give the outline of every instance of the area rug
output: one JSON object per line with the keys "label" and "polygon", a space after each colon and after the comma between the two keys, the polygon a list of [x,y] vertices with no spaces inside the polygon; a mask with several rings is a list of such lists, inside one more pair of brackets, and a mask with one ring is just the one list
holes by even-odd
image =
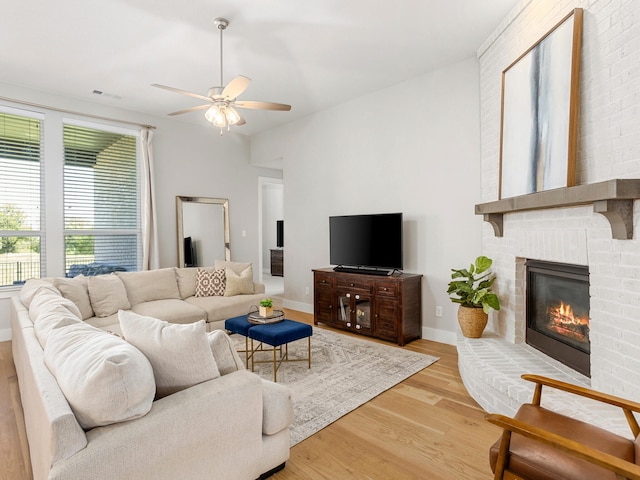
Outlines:
{"label": "area rug", "polygon": [[[435,362],[439,358],[391,346],[353,337],[314,327],[311,339],[311,369],[307,368],[307,361],[283,363],[278,371],[278,382],[291,387],[294,404],[295,420],[291,430],[291,446],[295,445],[381,393]],[[307,339],[289,344],[289,358],[305,358],[307,353]],[[255,365],[255,371],[264,379],[273,380],[273,366],[272,361]],[[244,336],[231,335],[240,350],[244,347]],[[255,359],[269,360],[273,358],[271,352],[262,352]],[[239,354],[244,360],[244,353]]]}

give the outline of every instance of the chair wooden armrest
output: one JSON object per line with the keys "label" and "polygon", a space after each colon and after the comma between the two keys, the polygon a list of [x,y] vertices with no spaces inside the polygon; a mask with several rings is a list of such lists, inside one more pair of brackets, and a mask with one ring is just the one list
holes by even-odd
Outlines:
{"label": "chair wooden armrest", "polygon": [[631,429],[634,437],[637,437],[640,433],[640,428],[637,421],[632,412],[636,412],[640,413],[640,403],[635,402],[601,392],[541,376],[529,374],[525,374],[520,378],[536,383],[532,404],[536,405],[540,405],[543,385],[591,399],[622,408]]}
{"label": "chair wooden armrest", "polygon": [[[578,442],[571,440],[524,422],[497,414],[488,414],[484,419],[504,429],[500,451],[500,457],[506,456],[509,452],[510,432],[516,433],[528,438],[541,442],[616,473],[618,479],[640,480],[640,465],[636,465]],[[498,458],[498,465],[504,465],[504,458]],[[502,478],[497,471],[496,478]]]}

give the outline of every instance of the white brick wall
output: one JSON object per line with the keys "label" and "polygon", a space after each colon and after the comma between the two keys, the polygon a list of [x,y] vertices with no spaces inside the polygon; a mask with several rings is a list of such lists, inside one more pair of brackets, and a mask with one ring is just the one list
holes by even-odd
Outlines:
{"label": "white brick wall", "polygon": [[[580,86],[580,103],[577,166],[577,184],[586,184],[617,178],[640,178],[640,0],[522,0],[479,50],[481,110],[482,202],[498,200],[501,84],[502,71],[573,9],[579,7],[584,9]],[[525,258],[589,265],[591,278],[592,387],[640,402],[640,202],[635,203],[634,240],[613,240],[608,222],[588,206],[516,213],[504,216],[504,237],[497,239],[488,223],[483,225],[483,253],[494,259],[502,310],[492,317],[490,326],[503,341],[516,344],[524,340],[524,307],[522,297],[524,286],[523,262]],[[484,405],[507,405],[510,401],[498,398],[487,400],[487,385],[471,387]],[[463,378],[472,383],[469,365],[460,365]]]}

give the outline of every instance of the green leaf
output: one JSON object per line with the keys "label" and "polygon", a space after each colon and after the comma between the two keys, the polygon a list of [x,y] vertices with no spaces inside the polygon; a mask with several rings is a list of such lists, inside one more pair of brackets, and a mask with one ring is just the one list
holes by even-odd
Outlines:
{"label": "green leaf", "polygon": [[479,274],[487,270],[491,267],[492,263],[492,260],[485,256],[481,256],[477,257],[475,262],[476,272]]}

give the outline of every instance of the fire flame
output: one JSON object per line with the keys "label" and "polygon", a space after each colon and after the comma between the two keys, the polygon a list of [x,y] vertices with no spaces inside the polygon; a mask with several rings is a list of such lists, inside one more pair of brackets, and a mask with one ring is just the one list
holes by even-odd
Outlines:
{"label": "fire flame", "polygon": [[549,328],[561,334],[583,342],[587,342],[589,337],[589,320],[588,316],[575,316],[571,305],[560,302],[559,306],[549,307],[547,311],[549,315],[550,324]]}

